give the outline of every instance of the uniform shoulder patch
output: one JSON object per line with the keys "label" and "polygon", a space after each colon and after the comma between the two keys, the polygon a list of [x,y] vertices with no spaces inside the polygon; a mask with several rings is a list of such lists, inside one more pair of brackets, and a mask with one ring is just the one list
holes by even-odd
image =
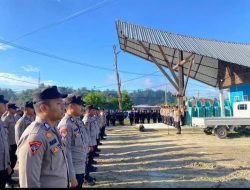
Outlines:
{"label": "uniform shoulder patch", "polygon": [[60,133],[62,137],[66,137],[68,133],[68,129],[63,127],[64,128],[60,128]]}
{"label": "uniform shoulder patch", "polygon": [[42,142],[40,141],[31,141],[30,143],[29,141],[30,150],[31,148],[32,155],[35,155],[42,144]]}

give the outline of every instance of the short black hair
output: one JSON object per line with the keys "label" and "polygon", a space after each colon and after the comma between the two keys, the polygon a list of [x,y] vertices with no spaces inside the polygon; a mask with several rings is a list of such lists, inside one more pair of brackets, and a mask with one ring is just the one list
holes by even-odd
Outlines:
{"label": "short black hair", "polygon": [[50,100],[42,100],[44,101],[40,101],[38,102],[33,104],[34,108],[36,114],[40,113],[40,112],[39,108],[41,104],[50,105]]}

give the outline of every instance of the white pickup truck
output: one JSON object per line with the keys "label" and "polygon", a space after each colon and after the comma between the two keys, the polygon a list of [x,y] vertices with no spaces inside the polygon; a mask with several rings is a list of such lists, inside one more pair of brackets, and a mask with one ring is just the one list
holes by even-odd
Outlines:
{"label": "white pickup truck", "polygon": [[234,103],[233,110],[234,116],[232,117],[219,117],[199,118],[192,118],[192,126],[198,127],[202,127],[205,134],[209,135],[214,134],[220,138],[226,138],[229,132],[240,132],[249,131],[248,126],[250,129],[250,103],[249,101],[247,102],[240,102]]}

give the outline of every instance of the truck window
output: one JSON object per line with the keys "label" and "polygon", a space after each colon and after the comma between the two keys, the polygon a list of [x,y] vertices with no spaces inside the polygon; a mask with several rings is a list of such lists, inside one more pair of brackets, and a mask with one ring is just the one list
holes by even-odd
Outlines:
{"label": "truck window", "polygon": [[244,95],[244,101],[248,101],[248,96],[246,95]]}
{"label": "truck window", "polygon": [[247,104],[239,104],[238,106],[238,110],[247,110]]}

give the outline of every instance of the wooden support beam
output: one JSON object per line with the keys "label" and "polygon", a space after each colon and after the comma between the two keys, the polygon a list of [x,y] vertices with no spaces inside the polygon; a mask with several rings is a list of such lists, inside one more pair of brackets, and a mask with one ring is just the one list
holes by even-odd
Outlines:
{"label": "wooden support beam", "polygon": [[178,92],[178,86],[176,84],[166,72],[157,61],[151,54],[149,51],[141,41],[139,41],[139,43],[142,47],[148,56],[151,57],[152,60],[157,66],[160,70],[170,82]]}
{"label": "wooden support beam", "polygon": [[181,60],[173,67],[173,71],[174,70],[178,69],[178,66],[180,66],[188,62],[189,60],[194,54],[191,54],[191,55],[186,58],[187,59]]}
{"label": "wooden support beam", "polygon": [[[184,80],[184,76],[183,67],[182,65],[178,65],[178,76],[179,80],[178,87],[179,88],[178,93],[178,103],[180,107],[184,105],[183,98],[183,94]],[[183,59],[183,52],[179,50],[178,53],[179,64]]]}
{"label": "wooden support beam", "polygon": [[190,75],[192,66],[194,63],[194,57],[190,62],[189,70],[188,71],[187,76],[184,87],[182,94],[183,97],[186,91],[186,89]]}
{"label": "wooden support beam", "polygon": [[167,58],[163,51],[163,49],[162,48],[159,44],[158,47],[165,61],[168,66],[168,67],[174,78],[176,83],[177,83],[178,85],[179,81],[175,73],[174,72],[174,71],[171,66],[170,63]]}

